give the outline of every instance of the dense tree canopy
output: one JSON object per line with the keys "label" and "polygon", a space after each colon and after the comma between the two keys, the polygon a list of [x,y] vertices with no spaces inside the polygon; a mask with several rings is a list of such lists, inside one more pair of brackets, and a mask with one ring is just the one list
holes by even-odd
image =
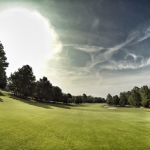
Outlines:
{"label": "dense tree canopy", "polygon": [[[98,97],[94,97],[90,95],[88,96],[85,94],[77,96],[72,96],[69,92],[68,94],[62,93],[62,90],[57,86],[53,86],[47,78],[47,77],[40,78],[39,81],[34,81],[36,80],[31,67],[28,65],[24,65],[24,66],[13,73],[12,72],[10,76],[8,79],[8,84],[9,90],[13,91],[15,95],[23,97],[31,97],[38,101],[47,102],[53,101],[54,102],[62,102],[68,104],[72,103],[73,102],[77,104],[79,104],[83,102],[92,103],[103,103],[107,102],[107,104],[117,106],[124,106],[129,104],[138,107],[142,105],[145,107],[149,107],[150,103],[150,89],[146,86],[140,87],[142,88],[134,87],[131,91],[125,92],[121,92],[119,97],[116,95],[112,97],[111,94],[108,94],[106,100],[104,98]],[[8,65],[8,63],[3,63],[2,59],[0,60],[0,64],[1,70],[3,67],[3,71],[5,74],[5,70]],[[4,56],[4,60],[7,60]]]}
{"label": "dense tree canopy", "polygon": [[128,98],[127,100],[126,94],[127,93],[124,92],[120,93],[120,98],[119,105],[124,107],[126,105],[127,105]]}
{"label": "dense tree canopy", "polygon": [[57,102],[61,102],[62,96],[62,90],[57,86],[53,86],[53,87],[54,100],[53,101]]}
{"label": "dense tree canopy", "polygon": [[107,104],[112,105],[112,98],[111,94],[108,94],[106,100]]}
{"label": "dense tree canopy", "polygon": [[127,104],[129,104],[129,96],[131,95],[131,91],[127,91],[129,92],[124,92],[126,96],[127,100]]}
{"label": "dense tree canopy", "polygon": [[119,104],[119,100],[120,100],[118,96],[119,95],[116,95],[112,97],[112,105],[118,106],[117,105]]}
{"label": "dense tree canopy", "polygon": [[62,93],[62,90],[57,86],[53,86],[47,78],[47,77],[40,78],[39,81],[35,81],[35,77],[33,74],[32,68],[28,65],[24,65],[24,66],[13,73],[12,73],[8,79],[8,86],[10,90],[14,92],[15,95],[23,97],[31,97],[38,101],[49,102],[51,101],[56,102],[62,102],[66,104],[69,104],[73,102],[77,104],[81,104],[82,102],[93,103],[103,103],[107,102],[107,104],[117,106],[124,106],[129,104],[138,107],[142,105],[145,107],[149,107],[150,103],[150,89],[146,86],[140,87],[142,88],[134,87],[131,91],[125,92],[121,92],[119,97],[116,95],[112,97],[111,94],[108,94],[106,100],[104,98],[98,97],[94,97],[90,95],[88,96],[85,94],[77,96],[72,96],[69,92],[68,94]]}
{"label": "dense tree canopy", "polygon": [[12,91],[15,91],[13,92],[17,95],[26,96],[24,97],[29,96],[33,93],[33,87],[35,80],[35,76],[33,74],[32,68],[28,65],[24,65],[23,67],[18,69],[19,70],[10,75],[10,77],[8,79],[9,84],[8,85]]}
{"label": "dense tree canopy", "polygon": [[144,86],[142,87],[141,87],[140,91],[141,97],[141,101],[142,99],[141,104],[145,107],[149,107],[150,103],[150,89],[148,89],[148,86]]}
{"label": "dense tree canopy", "polygon": [[84,103],[87,99],[87,96],[84,92],[83,97],[83,101]]}
{"label": "dense tree canopy", "polygon": [[5,71],[9,64],[9,63],[6,62],[7,59],[5,55],[6,54],[4,50],[4,48],[1,42],[0,44],[0,88],[3,88],[1,89],[5,88],[6,84],[7,86],[7,81],[6,72]]}
{"label": "dense tree canopy", "polygon": [[37,80],[36,87],[36,97],[37,95],[38,99],[43,100],[44,99],[46,101],[52,101],[54,97],[53,89],[52,85],[48,79],[46,78],[48,77],[43,77],[43,78],[38,81]]}
{"label": "dense tree canopy", "polygon": [[129,103],[134,106],[139,107],[141,102],[141,96],[140,98],[139,88],[136,87],[132,89],[134,90],[131,91],[131,95],[129,97]]}
{"label": "dense tree canopy", "polygon": [[68,103],[68,95],[64,93],[63,92],[62,99],[63,103],[69,104]]}
{"label": "dense tree canopy", "polygon": [[82,96],[76,96],[75,99],[75,103],[78,104],[82,103]]}

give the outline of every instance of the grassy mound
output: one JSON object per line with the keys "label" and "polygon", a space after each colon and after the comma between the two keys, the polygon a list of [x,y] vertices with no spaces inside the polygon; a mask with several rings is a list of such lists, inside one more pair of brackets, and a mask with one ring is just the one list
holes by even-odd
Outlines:
{"label": "grassy mound", "polygon": [[98,150],[102,149],[106,150],[119,149],[125,149],[123,150],[132,149],[138,150],[145,149],[150,149],[150,109],[132,108],[125,108],[109,109],[106,107],[102,107],[107,104],[84,104],[77,106],[68,106],[60,104],[46,104],[40,103],[30,100],[25,100],[15,97],[9,93],[3,92],[0,97],[0,149],[3,150],[9,149],[10,150],[24,150],[28,149],[39,150],[57,150],[81,149]]}

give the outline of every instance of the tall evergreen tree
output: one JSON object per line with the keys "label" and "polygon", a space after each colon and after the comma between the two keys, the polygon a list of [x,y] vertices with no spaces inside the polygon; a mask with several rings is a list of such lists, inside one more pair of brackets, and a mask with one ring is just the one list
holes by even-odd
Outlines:
{"label": "tall evergreen tree", "polygon": [[32,67],[31,67],[28,65],[24,65],[23,67],[18,69],[19,70],[10,75],[10,77],[8,79],[9,83],[8,85],[10,89],[10,90],[14,91],[14,94],[27,97],[27,96],[31,96],[33,91],[33,87],[34,89],[33,85],[35,81],[35,76],[33,74]]}
{"label": "tall evergreen tree", "polygon": [[31,67],[28,65],[24,65],[23,67],[18,69],[19,75],[20,87],[19,87],[21,91],[21,93],[25,96],[30,96],[32,91],[30,91],[32,87],[32,85],[35,81],[35,75],[34,77],[33,72],[32,67]]}
{"label": "tall evergreen tree", "polygon": [[48,79],[46,78],[48,77],[43,77],[41,80],[41,77],[39,81],[37,81],[36,86],[36,93],[37,97],[41,100],[52,101],[54,97],[53,89],[52,85]]}
{"label": "tall evergreen tree", "polygon": [[123,93],[120,93],[120,98],[119,105],[123,107],[128,104],[127,103],[128,100],[126,96],[125,92],[121,92]]}
{"label": "tall evergreen tree", "polygon": [[139,88],[137,91],[137,88],[133,88],[132,92],[131,90],[131,95],[129,97],[129,103],[134,106],[139,107],[141,102],[141,96],[140,98]]}
{"label": "tall evergreen tree", "polygon": [[75,103],[78,104],[82,103],[82,97],[80,96],[76,96],[75,99]]}
{"label": "tall evergreen tree", "polygon": [[149,90],[148,86],[144,86],[142,87],[141,87],[140,91],[141,97],[141,101],[142,99],[141,104],[145,107],[149,107],[150,103],[150,88]]}
{"label": "tall evergreen tree", "polygon": [[10,91],[14,92],[14,96],[15,94],[16,96],[20,94],[20,79],[19,72],[17,71],[13,73],[12,72],[9,78],[8,79],[8,86]]}
{"label": "tall evergreen tree", "polygon": [[63,103],[69,104],[68,103],[68,95],[64,93],[63,92],[62,99]]}
{"label": "tall evergreen tree", "polygon": [[83,94],[82,98],[83,96],[83,103],[87,101],[87,95],[85,94]]}
{"label": "tall evergreen tree", "polygon": [[127,91],[129,92],[125,92],[125,93],[127,100],[127,105],[129,105],[129,96],[131,95],[131,91]]}
{"label": "tall evergreen tree", "polygon": [[53,86],[53,88],[54,100],[52,101],[60,102],[62,98],[62,90],[57,86]]}
{"label": "tall evergreen tree", "polygon": [[113,103],[112,102],[112,98],[111,94],[108,94],[106,100],[107,104],[112,105]]}
{"label": "tall evergreen tree", "polygon": [[6,87],[7,83],[6,71],[5,73],[5,71],[9,64],[9,63],[6,62],[7,59],[5,55],[6,54],[4,50],[4,48],[1,42],[0,45],[0,88],[2,88],[2,89]]}
{"label": "tall evergreen tree", "polygon": [[118,106],[117,105],[119,104],[119,100],[120,100],[118,96],[119,95],[116,95],[112,97],[112,105]]}

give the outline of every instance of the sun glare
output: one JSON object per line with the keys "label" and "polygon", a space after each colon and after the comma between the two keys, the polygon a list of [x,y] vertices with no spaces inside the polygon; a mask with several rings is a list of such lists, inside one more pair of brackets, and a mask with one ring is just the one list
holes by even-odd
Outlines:
{"label": "sun glare", "polygon": [[56,33],[49,23],[42,15],[35,11],[33,11],[23,8],[9,8],[11,9],[4,10],[0,12],[0,40],[2,43],[4,47],[9,64],[10,62],[7,72],[8,77],[10,73],[15,71],[20,67],[23,65],[29,64],[33,69],[36,75],[40,72],[40,70],[43,66],[45,60],[60,49],[60,47],[54,47],[55,44],[61,45],[61,44],[58,39],[58,37]]}

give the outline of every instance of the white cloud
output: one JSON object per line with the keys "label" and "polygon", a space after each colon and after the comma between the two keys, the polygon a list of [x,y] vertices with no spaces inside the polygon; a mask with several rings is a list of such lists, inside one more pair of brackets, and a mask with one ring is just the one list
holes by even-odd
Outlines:
{"label": "white cloud", "polygon": [[[129,78],[131,75],[127,76],[122,73],[121,76],[117,74],[109,77],[107,77],[104,70],[113,71],[129,70],[133,70],[141,68],[150,65],[150,58],[141,55],[135,52],[129,51],[126,47],[135,44],[144,40],[150,37],[150,31],[149,22],[139,26],[129,33],[125,41],[112,47],[103,47],[87,45],[69,44],[62,44],[61,47],[69,47],[73,47],[78,50],[82,51],[87,52],[87,54],[91,56],[91,60],[83,67],[75,67],[71,66],[70,61],[69,55],[66,51],[66,55],[62,56],[53,56],[53,60],[57,64],[66,66],[58,70],[57,66],[50,68],[54,74],[49,75],[53,82],[55,84],[63,88],[64,92],[70,92],[73,94],[78,94],[80,90],[80,94],[86,93],[97,96],[99,95],[104,96],[110,92],[113,94],[119,94],[119,92],[132,89],[134,84],[136,86],[141,86],[146,83],[145,80],[142,83],[140,76],[139,78],[139,73],[133,77]],[[116,60],[112,56],[120,51],[118,50],[124,50],[122,57],[122,59]],[[144,78],[148,80],[148,75],[145,75]],[[94,27],[97,23],[96,22],[92,24]],[[68,63],[62,63],[66,61]],[[70,49],[68,48],[68,53]],[[81,57],[80,55],[77,57]]]}
{"label": "white cloud", "polygon": [[125,60],[128,56],[131,56],[135,59],[133,60],[136,60],[138,56],[132,53],[126,52],[128,54],[125,56]]}

